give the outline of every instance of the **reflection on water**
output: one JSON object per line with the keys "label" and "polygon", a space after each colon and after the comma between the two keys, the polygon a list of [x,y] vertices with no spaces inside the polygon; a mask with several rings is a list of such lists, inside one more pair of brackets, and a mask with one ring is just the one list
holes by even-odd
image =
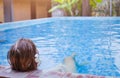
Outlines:
{"label": "reflection on water", "polygon": [[41,66],[40,65],[39,69],[47,69],[56,65],[63,62],[64,57],[65,57],[72,54],[72,52],[76,52],[77,56],[76,55],[75,59],[77,66],[78,73],[85,73],[98,75],[111,76],[120,76],[120,61],[119,63],[120,55],[120,23],[119,25],[120,20],[74,20],[63,20],[59,21],[55,21],[54,23],[49,23],[34,25],[28,27],[18,28],[7,30],[4,31],[4,35],[1,36],[7,40],[3,43],[0,42],[1,56],[0,58],[5,60],[5,62],[4,63],[1,59],[0,62],[0,64],[3,65],[8,65],[7,61],[6,60],[6,55],[8,50],[13,43],[19,38],[23,37],[32,39],[35,43],[41,55],[40,56],[40,57],[42,61]]}
{"label": "reflection on water", "polygon": [[120,44],[120,24],[115,24],[111,26],[111,31],[115,33],[111,34],[112,35],[111,40],[111,46],[110,50],[112,51],[111,54],[115,60],[114,61],[115,66],[117,67],[117,70],[120,74],[120,46],[119,48]]}

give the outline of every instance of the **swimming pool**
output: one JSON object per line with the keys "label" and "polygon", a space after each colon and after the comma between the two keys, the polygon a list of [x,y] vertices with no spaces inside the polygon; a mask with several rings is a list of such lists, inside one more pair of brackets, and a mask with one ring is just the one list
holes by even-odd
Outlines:
{"label": "swimming pool", "polygon": [[51,67],[55,66],[63,61],[64,57],[71,55],[74,51],[77,55],[75,57],[75,61],[77,62],[78,68],[77,66],[78,73],[89,74],[99,75],[106,76],[120,76],[120,62],[119,64],[120,54],[120,17],[70,17],[55,17],[53,18],[48,18],[32,20],[23,21],[10,23],[0,24],[0,53],[1,51],[0,58],[0,65],[9,65],[6,59],[6,56],[7,52],[12,44],[18,39],[23,37],[24,38],[29,38],[34,41],[36,45],[39,50],[40,54],[40,59],[41,57],[42,62],[39,68],[40,69],[47,69]]}

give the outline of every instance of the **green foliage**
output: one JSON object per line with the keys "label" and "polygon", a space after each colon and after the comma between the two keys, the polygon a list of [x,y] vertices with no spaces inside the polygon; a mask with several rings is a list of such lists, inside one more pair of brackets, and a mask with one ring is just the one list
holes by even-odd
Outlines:
{"label": "green foliage", "polygon": [[73,15],[72,8],[73,5],[79,1],[77,0],[54,0],[52,1],[59,4],[55,6],[48,11],[51,12],[57,9],[63,9],[70,13],[70,15]]}
{"label": "green foliage", "polygon": [[113,4],[113,9],[112,12],[113,10],[113,15],[118,16],[120,16],[120,0],[116,0],[112,2]]}
{"label": "green foliage", "polygon": [[[104,0],[101,4],[97,6],[96,11],[96,15],[99,16],[110,16],[111,13],[111,16],[120,16],[120,0],[110,0],[112,1],[108,0]],[[110,4],[111,4],[112,5],[110,5]],[[110,7],[111,6],[111,9]],[[111,12],[110,13],[110,11],[111,11]]]}
{"label": "green foliage", "polygon": [[[49,11],[50,12],[52,12],[56,10],[57,9],[63,9],[67,14],[68,12],[68,15],[72,16],[76,16],[81,15],[82,7],[82,0],[53,0],[53,3],[57,3],[57,5],[52,7]],[[90,5],[93,10],[97,5],[97,4],[102,2],[102,0],[90,0]]]}
{"label": "green foliage", "polygon": [[96,8],[97,4],[102,3],[102,0],[90,0],[90,4],[92,8]]}

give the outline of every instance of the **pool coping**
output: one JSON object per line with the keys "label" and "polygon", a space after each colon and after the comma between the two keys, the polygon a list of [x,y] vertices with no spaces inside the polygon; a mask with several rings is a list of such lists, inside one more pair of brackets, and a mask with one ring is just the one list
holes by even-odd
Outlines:
{"label": "pool coping", "polygon": [[18,72],[11,70],[12,69],[8,66],[4,67],[6,66],[0,66],[0,78],[2,77],[2,78],[6,77],[4,78],[54,78],[52,77],[59,78],[120,78],[118,77],[104,76],[93,75],[89,74],[84,74],[80,73],[80,74],[75,73],[65,72],[52,71],[48,71],[38,70],[40,69],[28,72]]}
{"label": "pool coping", "polygon": [[29,20],[17,21],[13,22],[1,23],[0,26],[0,31],[4,31],[4,30],[16,28],[29,26],[37,24],[41,24],[45,23],[54,22],[60,20],[98,20],[102,21],[106,20],[110,21],[108,20],[120,20],[120,17],[51,17],[47,18],[35,19]]}

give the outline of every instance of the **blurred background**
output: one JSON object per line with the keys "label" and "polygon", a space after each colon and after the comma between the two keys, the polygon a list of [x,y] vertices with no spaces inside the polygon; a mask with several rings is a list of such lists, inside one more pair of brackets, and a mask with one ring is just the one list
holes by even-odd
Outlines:
{"label": "blurred background", "polygon": [[54,17],[71,16],[92,16],[97,17],[102,16],[106,17],[111,16],[117,17],[115,16],[120,16],[120,0],[0,0],[0,23],[9,22],[25,20],[35,19],[39,18]]}

